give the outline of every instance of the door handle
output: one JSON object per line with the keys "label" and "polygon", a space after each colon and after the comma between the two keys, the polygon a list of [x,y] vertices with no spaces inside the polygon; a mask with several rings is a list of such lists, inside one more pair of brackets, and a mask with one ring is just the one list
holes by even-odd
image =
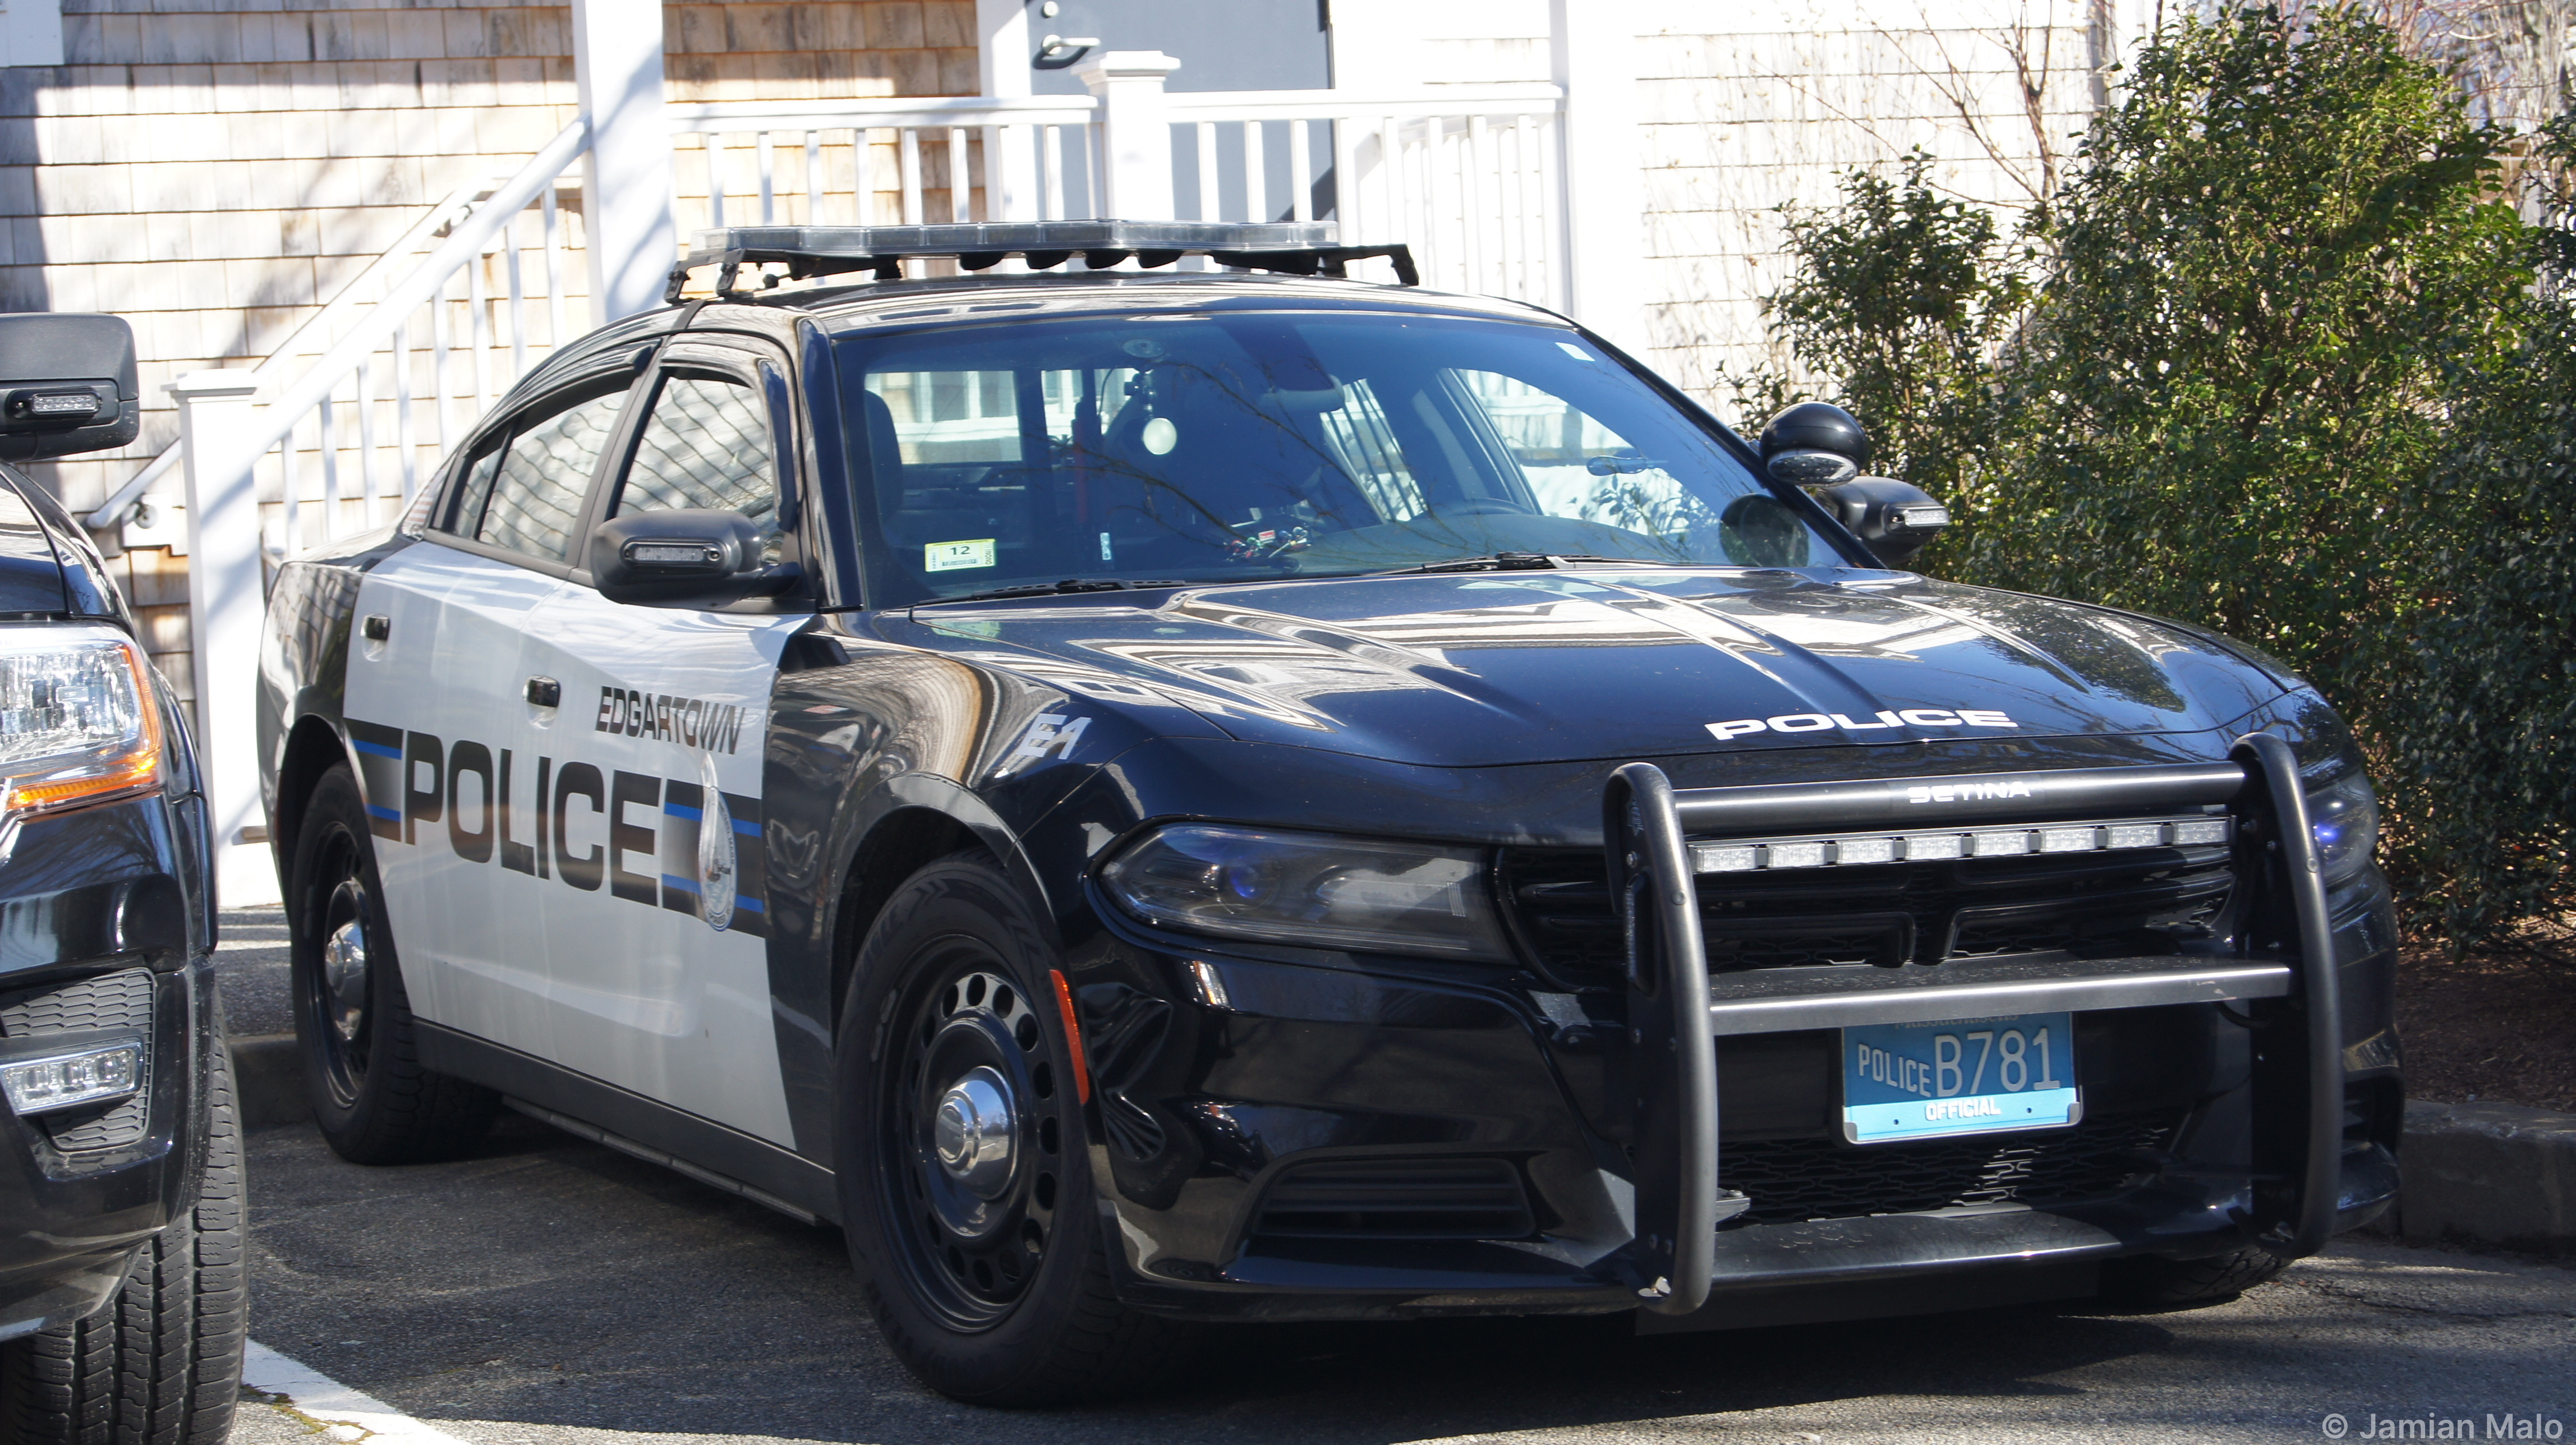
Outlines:
{"label": "door handle", "polygon": [[378,642],[388,640],[390,631],[389,618],[381,614],[370,614],[363,617],[361,623],[361,633],[364,640]]}
{"label": "door handle", "polygon": [[562,696],[562,686],[558,680],[540,676],[528,678],[525,689],[525,698],[531,705],[547,708],[559,707]]}

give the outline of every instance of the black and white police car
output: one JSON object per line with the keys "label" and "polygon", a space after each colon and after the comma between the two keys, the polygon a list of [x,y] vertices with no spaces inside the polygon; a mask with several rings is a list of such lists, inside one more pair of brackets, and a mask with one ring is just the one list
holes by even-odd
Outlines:
{"label": "black and white police car", "polygon": [[[294,930],[298,1025],[322,1130],[348,1159],[388,1163],[466,1151],[504,1103],[844,1233],[886,1339],[926,1382],[963,1400],[1033,1403],[1134,1386],[1174,1360],[1186,1322],[1628,1311],[1649,1332],[1884,1314],[2122,1290],[2170,1301],[2225,1297],[2386,1207],[2401,1103],[2391,1001],[2394,926],[2355,745],[2325,701],[2261,654],[2170,621],[1935,582],[1900,566],[1947,519],[1919,490],[1857,473],[1867,442],[1831,407],[1793,408],[1752,445],[1580,326],[1528,306],[1341,279],[1356,258],[1410,259],[1308,228],[1092,223],[709,232],[718,295],[603,327],[518,384],[393,529],[286,564],[272,596],[260,696],[269,809]],[[916,256],[955,261],[948,279],[901,279]]]}
{"label": "black and white police car", "polygon": [[[206,803],[180,705],[150,662],[132,612],[87,533],[15,465],[0,465],[0,1098],[6,1098],[0,1179],[0,1442],[16,1445],[117,1441],[222,1445],[234,1416],[246,1319],[240,1140],[213,966],[215,907]],[[124,447],[140,427],[134,339],[126,322],[110,315],[0,314],[0,462],[13,464]]]}

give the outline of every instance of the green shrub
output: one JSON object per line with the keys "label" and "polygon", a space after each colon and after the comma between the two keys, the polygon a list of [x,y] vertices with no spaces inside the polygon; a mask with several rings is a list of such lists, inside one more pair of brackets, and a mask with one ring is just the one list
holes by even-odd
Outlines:
{"label": "green shrub", "polygon": [[[2576,492],[2576,329],[2565,284],[2532,284],[2565,235],[2526,227],[2496,187],[2502,134],[2469,123],[2455,85],[2358,10],[2310,11],[2297,29],[2268,9],[2180,23],[2162,31],[2088,135],[2076,176],[2032,228],[2033,252],[2007,256],[1967,207],[1927,208],[1920,163],[1908,160],[1902,185],[1854,177],[1837,212],[1792,223],[1799,272],[1771,304],[1774,327],[1805,365],[1844,378],[1841,396],[1962,522],[1925,565],[1958,580],[2093,600],[2210,625],[2289,659],[2353,717],[2387,797],[2392,859],[2404,884],[2460,942],[2576,904],[2568,841],[2576,810],[2576,557],[2563,516]],[[1872,253],[1924,267],[1903,303],[1837,301]],[[2563,174],[2570,134],[2562,123],[2550,144]]]}

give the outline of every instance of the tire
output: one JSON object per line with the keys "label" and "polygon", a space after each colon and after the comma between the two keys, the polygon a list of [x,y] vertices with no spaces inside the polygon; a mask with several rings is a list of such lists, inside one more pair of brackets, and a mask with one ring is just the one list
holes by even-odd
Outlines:
{"label": "tire", "polygon": [[[1030,911],[987,854],[969,851],[929,865],[906,882],[887,904],[859,949],[839,1032],[838,1154],[846,1239],[868,1305],[893,1352],[926,1386],[962,1402],[1009,1408],[1118,1398],[1150,1388],[1185,1359],[1178,1325],[1129,1310],[1115,1298],[1097,1214],[1083,1119],[1050,972],[1057,959]],[[1007,1123],[975,1147],[944,1137],[966,1166],[942,1162],[935,1124],[941,1104],[970,1088],[966,1103]]]}
{"label": "tire", "polygon": [[2136,1305],[2180,1308],[2228,1302],[2249,1289],[2272,1280],[2287,1269],[2292,1260],[2258,1244],[2213,1256],[2183,1261],[2141,1256],[2115,1261],[2105,1269],[2104,1294],[2115,1301]]}
{"label": "tire", "polygon": [[222,1445],[229,1433],[238,1392],[246,1325],[243,1170],[229,1055],[219,1034],[210,1068],[206,1154],[195,1203],[139,1250],[123,1285],[107,1307],[88,1319],[55,1326],[0,1347],[0,1439],[19,1445]]}
{"label": "tire", "polygon": [[311,796],[296,840],[288,887],[292,1005],[308,1099],[320,1130],[336,1153],[355,1164],[380,1165],[425,1162],[471,1153],[498,1112],[499,1096],[489,1089],[423,1068],[418,1059],[414,1025],[389,923],[361,794],[348,767],[339,765],[321,777]]}

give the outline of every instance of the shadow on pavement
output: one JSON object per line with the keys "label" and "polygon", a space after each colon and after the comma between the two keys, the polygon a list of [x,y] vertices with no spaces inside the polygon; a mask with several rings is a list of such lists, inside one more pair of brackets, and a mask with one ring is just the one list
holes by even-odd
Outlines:
{"label": "shadow on pavement", "polygon": [[2026,1307],[1882,1322],[1636,1339],[1626,1318],[1210,1328],[1169,1392],[1152,1400],[1071,1411],[1008,1414],[962,1408],[915,1386],[889,1355],[861,1306],[839,1238],[512,1114],[477,1158],[445,1164],[369,1170],[339,1162],[307,1127],[254,1133],[255,1333],[266,1344],[478,1443],[534,1439],[522,1426],[837,1441],[1078,1440],[1226,1437],[1364,1442],[1685,1417],[1892,1394],[1967,1401],[2083,1394],[2047,1376],[2171,1345],[2160,1322]]}

